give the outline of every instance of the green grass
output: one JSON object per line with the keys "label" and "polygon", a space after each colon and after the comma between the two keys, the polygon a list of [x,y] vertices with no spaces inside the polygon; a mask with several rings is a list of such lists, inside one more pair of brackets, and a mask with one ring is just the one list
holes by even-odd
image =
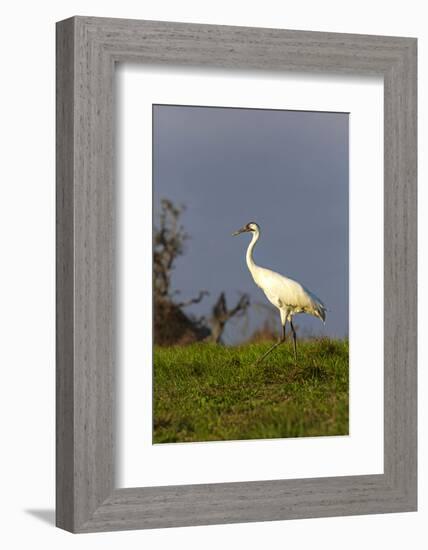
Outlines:
{"label": "green grass", "polygon": [[154,353],[154,443],[254,439],[338,435],[348,434],[348,341],[322,339],[300,342],[298,349],[298,364],[294,363],[291,343],[287,342],[275,350],[259,365],[253,367],[253,363],[272,343],[247,344],[239,347],[231,347],[202,343],[184,347],[156,347]]}

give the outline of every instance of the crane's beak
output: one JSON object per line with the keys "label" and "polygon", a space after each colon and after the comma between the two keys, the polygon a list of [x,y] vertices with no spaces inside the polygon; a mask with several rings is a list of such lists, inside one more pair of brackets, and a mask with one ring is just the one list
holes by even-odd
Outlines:
{"label": "crane's beak", "polygon": [[242,228],[238,230],[233,233],[232,232],[232,236],[236,236],[242,233],[247,231],[247,229],[245,226],[243,227]]}

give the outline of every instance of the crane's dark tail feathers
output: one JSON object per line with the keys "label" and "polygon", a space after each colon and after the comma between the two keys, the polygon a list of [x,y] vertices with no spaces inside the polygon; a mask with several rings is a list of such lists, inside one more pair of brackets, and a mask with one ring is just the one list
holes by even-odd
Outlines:
{"label": "crane's dark tail feathers", "polygon": [[315,309],[317,317],[319,317],[323,322],[325,324],[327,310],[324,305],[320,303],[316,303]]}

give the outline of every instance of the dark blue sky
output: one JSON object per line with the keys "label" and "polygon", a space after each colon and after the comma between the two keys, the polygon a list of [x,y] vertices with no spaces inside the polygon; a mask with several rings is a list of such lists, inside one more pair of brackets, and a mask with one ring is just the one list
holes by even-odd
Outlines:
{"label": "dark blue sky", "polygon": [[240,291],[250,293],[252,303],[248,327],[243,320],[229,323],[224,334],[225,343],[234,343],[243,338],[244,329],[250,332],[264,321],[266,310],[256,304],[268,304],[264,294],[253,283],[245,262],[245,254],[250,238],[248,234],[233,238],[230,233],[250,221],[256,221],[261,226],[261,236],[254,253],[256,264],[273,269],[300,282],[322,299],[328,309],[325,328],[319,320],[305,315],[296,316],[296,324],[302,333],[319,334],[341,337],[348,336],[348,157],[348,113],[335,113],[171,106],[154,105],[154,214],[156,218],[160,201],[164,197],[187,207],[181,220],[191,238],[187,243],[185,255],[178,259],[172,285],[181,291],[180,299],[194,297],[200,289],[207,289],[211,295],[186,311],[201,315],[208,315],[215,299],[224,289],[230,306],[238,299]]}

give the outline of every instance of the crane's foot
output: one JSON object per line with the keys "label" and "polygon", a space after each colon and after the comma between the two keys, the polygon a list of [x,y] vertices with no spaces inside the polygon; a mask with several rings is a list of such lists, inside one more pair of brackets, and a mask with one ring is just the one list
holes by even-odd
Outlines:
{"label": "crane's foot", "polygon": [[270,348],[255,362],[250,366],[254,367],[258,365],[273,351],[280,345],[285,342],[285,333],[282,338],[281,338]]}
{"label": "crane's foot", "polygon": [[294,362],[297,366],[297,360],[298,362],[297,355],[297,347],[295,342],[294,344]]}
{"label": "crane's foot", "polygon": [[254,367],[258,365],[277,347],[284,342],[284,339],[281,339],[277,342],[270,348],[254,363],[251,365]]}

